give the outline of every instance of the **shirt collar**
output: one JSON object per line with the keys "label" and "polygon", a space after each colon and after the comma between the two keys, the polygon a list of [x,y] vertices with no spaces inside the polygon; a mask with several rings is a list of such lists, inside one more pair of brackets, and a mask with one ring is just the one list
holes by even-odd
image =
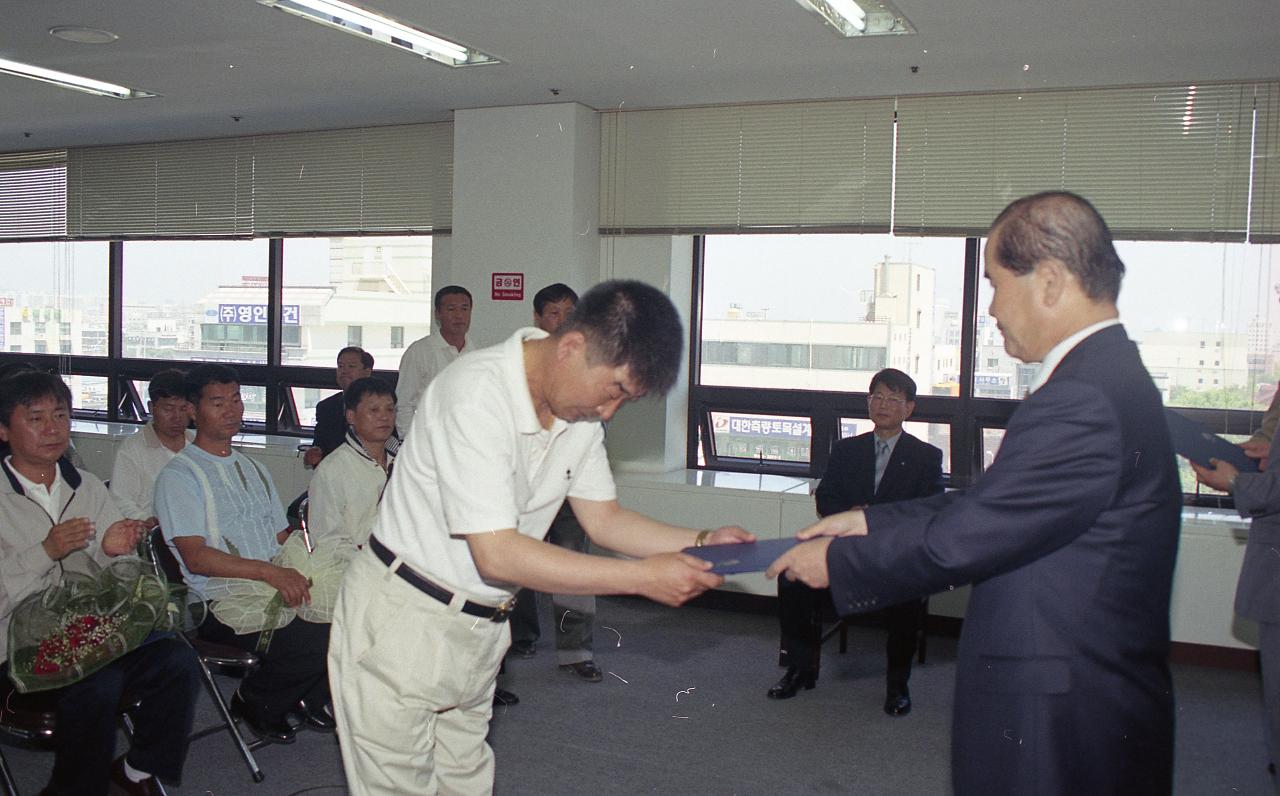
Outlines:
{"label": "shirt collar", "polygon": [[1099,331],[1112,326],[1120,325],[1121,321],[1116,317],[1087,326],[1061,341],[1050,350],[1043,360],[1039,369],[1028,390],[1028,394],[1034,393],[1048,381],[1057,367],[1069,352],[1081,342],[1088,337]]}
{"label": "shirt collar", "polygon": [[[146,447],[156,449],[164,447],[163,443],[158,436],[154,429],[154,420],[150,420],[144,425],[142,431]],[[184,446],[191,443],[194,437],[194,431],[187,429],[183,431],[186,439]]]}
{"label": "shirt collar", "polygon": [[[523,344],[527,340],[536,340],[548,337],[548,333],[535,327],[527,327],[520,329],[503,343],[502,365],[507,389],[513,397],[513,404],[517,429],[521,434],[537,434],[545,431],[540,422],[529,391],[528,379],[525,369]],[[553,419],[553,424],[550,431],[554,433],[558,431],[557,426],[567,424],[558,417]]]}

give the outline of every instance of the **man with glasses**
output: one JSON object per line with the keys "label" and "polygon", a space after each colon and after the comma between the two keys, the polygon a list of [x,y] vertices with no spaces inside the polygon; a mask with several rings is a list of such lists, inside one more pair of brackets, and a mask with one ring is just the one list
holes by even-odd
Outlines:
{"label": "man with glasses", "polygon": [[[867,412],[875,428],[867,433],[838,441],[832,449],[827,469],[815,493],[817,514],[821,517],[862,506],[928,496],[941,492],[941,450],[903,431],[903,423],[915,410],[916,384],[908,374],[889,367],[872,376]],[[778,579],[781,636],[779,665],[786,667],[785,675],[766,693],[770,699],[791,699],[801,688],[814,689],[819,674],[822,614],[831,601],[830,590],[810,588],[798,580]],[[917,598],[884,608],[882,614],[887,631],[887,684],[884,711],[894,717],[907,714],[911,710],[908,682],[923,617],[924,601]]]}

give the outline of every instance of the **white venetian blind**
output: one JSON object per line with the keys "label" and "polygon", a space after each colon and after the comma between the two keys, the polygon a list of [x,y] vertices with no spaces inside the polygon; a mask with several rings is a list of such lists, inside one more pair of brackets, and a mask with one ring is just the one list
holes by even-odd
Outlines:
{"label": "white venetian blind", "polygon": [[66,151],[49,151],[0,154],[0,239],[58,237],[66,234]]}
{"label": "white venetian blind", "polygon": [[452,185],[452,125],[447,123],[284,134],[150,144],[71,149],[68,168],[68,233],[74,237],[158,237],[253,236],[326,232],[374,232],[427,231],[450,224]]}
{"label": "white venetian blind", "polygon": [[254,226],[258,234],[325,232],[409,232],[446,228],[451,224],[453,124],[441,123],[259,136],[255,141]]}
{"label": "white venetian blind", "polygon": [[1254,183],[1250,239],[1254,243],[1280,243],[1280,82],[1260,85],[1257,98],[1258,115],[1254,167]]}
{"label": "white venetian blind", "polygon": [[888,229],[892,154],[892,99],[604,113],[602,122],[600,227],[606,232],[749,230],[753,229],[842,229],[852,231],[884,231]]}
{"label": "white venetian blind", "polygon": [[981,95],[905,97],[898,101],[898,167],[895,198],[895,231],[902,234],[956,235],[984,233],[995,216],[1010,202],[1022,196],[1046,190],[1071,190],[1093,201],[1118,238],[1189,240],[1243,240],[1246,227],[1253,85],[1235,84],[985,94]]}
{"label": "white venetian blind", "polygon": [[231,138],[71,149],[68,170],[69,233],[74,237],[164,237],[249,236],[252,232],[252,138]]}

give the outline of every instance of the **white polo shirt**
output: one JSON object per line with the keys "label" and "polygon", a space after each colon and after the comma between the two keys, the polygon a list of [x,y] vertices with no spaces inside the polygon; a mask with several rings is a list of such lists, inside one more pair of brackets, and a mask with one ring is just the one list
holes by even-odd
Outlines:
{"label": "white polo shirt", "polygon": [[474,349],[468,348],[468,340],[464,338],[462,349],[456,349],[446,341],[437,327],[431,334],[412,343],[405,351],[401,358],[396,387],[397,409],[397,428],[402,439],[406,436],[418,405],[431,381],[446,367],[465,353]]}
{"label": "white polo shirt", "polygon": [[511,528],[528,537],[543,539],[566,495],[600,502],[616,499],[616,491],[605,450],[602,424],[597,421],[569,423],[556,417],[551,429],[542,429],[530,396],[524,367],[523,342],[548,335],[537,328],[524,328],[500,345],[469,354],[436,378],[428,388],[418,414],[400,450],[380,510],[373,534],[413,569],[445,587],[485,604],[496,604],[513,595],[516,586],[484,582],[476,569],[465,536]]}
{"label": "white polo shirt", "polygon": [[[118,446],[110,480],[110,492],[116,500],[125,516],[134,519],[145,519],[155,516],[154,503],[154,486],[158,474],[177,453],[164,446],[154,429],[154,420],[146,424],[137,432],[126,438]],[[189,429],[184,432],[187,445],[194,440],[195,431]]]}

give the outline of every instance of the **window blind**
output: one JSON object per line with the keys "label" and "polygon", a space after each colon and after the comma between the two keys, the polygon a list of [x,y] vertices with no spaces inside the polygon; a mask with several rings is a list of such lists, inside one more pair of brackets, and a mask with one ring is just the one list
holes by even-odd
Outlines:
{"label": "window blind", "polygon": [[50,151],[0,154],[0,239],[58,237],[66,235],[66,151]]}
{"label": "window blind", "polygon": [[426,231],[451,225],[453,124],[440,123],[260,136],[255,142],[254,173],[255,232],[260,235],[320,232],[395,232]]}
{"label": "window blind", "polygon": [[232,138],[71,149],[68,168],[69,235],[77,238],[244,236],[252,235],[253,138]]}
{"label": "window blind", "polygon": [[616,112],[605,113],[602,121],[600,226],[603,232],[659,232],[812,229],[885,232],[888,228],[892,154],[892,99],[833,102]]}
{"label": "window blind", "polygon": [[150,237],[257,236],[280,234],[391,232],[428,231],[450,223],[452,187],[452,123],[442,123],[256,136],[164,143],[71,149],[68,167],[68,233],[74,237]]}
{"label": "window blind", "polygon": [[1015,198],[1046,190],[1071,190],[1094,202],[1117,238],[1243,241],[1248,193],[1253,85],[1234,84],[985,94],[981,95],[906,97],[898,101],[898,166],[895,197],[895,231],[904,234],[953,235],[983,234],[996,215]]}
{"label": "window blind", "polygon": [[1260,85],[1257,97],[1257,129],[1254,157],[1254,184],[1250,233],[1251,243],[1280,243],[1280,82]]}

